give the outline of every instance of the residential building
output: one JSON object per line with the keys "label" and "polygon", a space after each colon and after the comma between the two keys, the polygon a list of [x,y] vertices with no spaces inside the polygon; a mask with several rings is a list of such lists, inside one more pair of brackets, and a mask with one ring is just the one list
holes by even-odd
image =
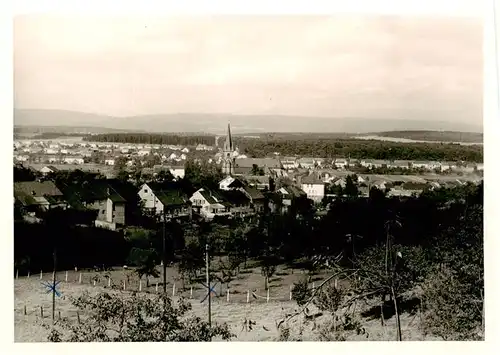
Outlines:
{"label": "residential building", "polygon": [[172,165],[174,166],[170,166],[169,169],[170,173],[177,179],[183,179],[185,175],[185,167],[182,165]]}
{"label": "residential building", "polygon": [[127,202],[122,192],[118,192],[112,185],[110,181],[106,180],[97,179],[82,185],[70,185],[60,186],[68,202],[74,209],[83,210],[91,210],[96,212],[96,218],[94,222],[95,226],[113,230],[119,229],[125,226],[126,218],[126,206]]}
{"label": "residential building", "polygon": [[229,203],[218,192],[210,190],[204,188],[200,188],[189,198],[192,204],[193,210],[200,214],[200,215],[206,219],[212,219],[216,216],[229,216],[231,215]]}
{"label": "residential building", "polygon": [[60,170],[58,169],[52,165],[48,165],[43,167],[39,170],[43,175],[48,175],[48,174],[57,172]]}
{"label": "residential building", "polygon": [[325,183],[315,174],[311,174],[311,175],[300,178],[301,189],[306,193],[307,197],[317,203],[321,202],[325,195]]}
{"label": "residential building", "polygon": [[190,200],[181,191],[171,188],[163,184],[153,183],[147,183],[142,185],[138,193],[138,195],[142,203],[145,210],[149,211],[158,216],[164,216],[168,219],[179,219],[183,218],[190,219],[192,215],[192,210]]}
{"label": "residential building", "polygon": [[37,181],[28,181],[24,182],[14,182],[14,201],[26,212],[33,214],[39,211],[48,210],[54,208],[67,208],[67,203],[63,194],[52,181],[45,181],[41,182]]}
{"label": "residential building", "polygon": [[281,163],[278,159],[274,158],[248,158],[244,159],[237,159],[235,169],[235,175],[252,175],[255,166],[256,167],[263,170],[264,174],[268,176],[271,175],[272,169],[282,169]]}

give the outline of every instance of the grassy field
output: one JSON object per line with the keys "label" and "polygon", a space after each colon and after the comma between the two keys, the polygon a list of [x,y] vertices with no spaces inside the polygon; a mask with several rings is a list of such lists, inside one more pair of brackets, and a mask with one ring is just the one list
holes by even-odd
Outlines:
{"label": "grassy field", "polygon": [[[300,270],[286,269],[282,267],[270,281],[269,302],[264,287],[264,279],[258,268],[247,270],[230,284],[230,294],[228,303],[226,286],[216,285],[217,296],[213,298],[212,321],[220,323],[224,322],[229,324],[238,341],[270,341],[278,339],[279,333],[276,324],[287,315],[299,309],[295,301],[290,301],[290,285],[304,276]],[[52,310],[52,295],[47,293],[41,284],[40,273],[28,277],[21,277],[15,280],[15,342],[40,342],[47,341],[47,330],[42,327],[42,323],[51,324]],[[57,279],[62,281],[59,288],[62,295],[56,302],[56,317],[68,318],[77,321],[76,309],[71,305],[70,298],[77,296],[87,289],[90,293],[109,292],[127,292],[139,290],[139,281],[132,270],[115,270],[106,273],[82,272],[82,283],[79,283],[80,272],[69,271],[67,283],[65,272],[57,273]],[[167,268],[167,290],[171,296],[175,285],[174,300],[181,296],[191,299],[193,313],[203,318],[207,316],[207,302],[200,302],[207,293],[201,284],[183,285],[174,268]],[[396,340],[395,318],[386,320],[386,326],[382,327],[379,320],[365,320],[363,324],[369,336],[364,335],[354,336],[348,340]],[[419,317],[403,315],[401,320],[404,340],[431,340],[424,338],[418,328]],[[148,288],[143,277],[141,292],[156,293],[156,282],[160,293],[162,288],[160,279],[151,279]],[[314,325],[310,322],[302,331],[302,340],[317,340],[317,334],[313,329]],[[302,324],[303,316],[301,315],[291,320],[290,327],[292,336],[299,332],[299,324]],[[247,319],[257,322],[251,331],[245,331],[242,324]],[[320,273],[311,280],[318,286],[326,275]],[[52,274],[43,274],[43,280],[48,281],[52,279]],[[258,298],[251,296],[247,304],[247,290],[254,293]],[[326,315],[317,319],[318,325],[326,319]],[[110,275],[110,288],[105,274]],[[124,279],[126,283],[126,290],[122,291]],[[41,307],[43,307],[43,319],[41,315]]]}

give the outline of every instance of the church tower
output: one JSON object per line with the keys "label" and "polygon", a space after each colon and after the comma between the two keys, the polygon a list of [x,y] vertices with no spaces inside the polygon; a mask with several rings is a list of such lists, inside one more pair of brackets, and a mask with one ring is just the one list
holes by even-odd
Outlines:
{"label": "church tower", "polygon": [[230,176],[234,174],[235,161],[234,154],[234,147],[231,134],[230,125],[228,122],[228,126],[227,135],[224,143],[223,150],[223,154],[222,171],[224,175],[230,175]]}

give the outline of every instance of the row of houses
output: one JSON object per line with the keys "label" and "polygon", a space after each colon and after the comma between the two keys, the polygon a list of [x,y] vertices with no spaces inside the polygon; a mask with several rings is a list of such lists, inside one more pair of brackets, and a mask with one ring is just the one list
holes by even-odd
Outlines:
{"label": "row of houses", "polygon": [[280,157],[279,160],[282,168],[286,170],[305,169],[316,169],[325,168],[348,169],[352,167],[379,168],[416,169],[423,169],[431,171],[438,170],[442,171],[453,170],[467,171],[471,172],[475,170],[484,170],[484,163],[478,163],[448,162],[429,161],[397,160],[356,159],[348,159],[340,158],[334,159],[314,158]]}

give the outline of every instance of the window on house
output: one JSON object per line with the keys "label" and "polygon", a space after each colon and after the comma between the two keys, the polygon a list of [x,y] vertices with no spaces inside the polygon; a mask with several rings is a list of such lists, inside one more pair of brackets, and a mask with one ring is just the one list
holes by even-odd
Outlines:
{"label": "window on house", "polygon": [[144,192],[147,193],[148,193],[148,189],[144,189]]}

